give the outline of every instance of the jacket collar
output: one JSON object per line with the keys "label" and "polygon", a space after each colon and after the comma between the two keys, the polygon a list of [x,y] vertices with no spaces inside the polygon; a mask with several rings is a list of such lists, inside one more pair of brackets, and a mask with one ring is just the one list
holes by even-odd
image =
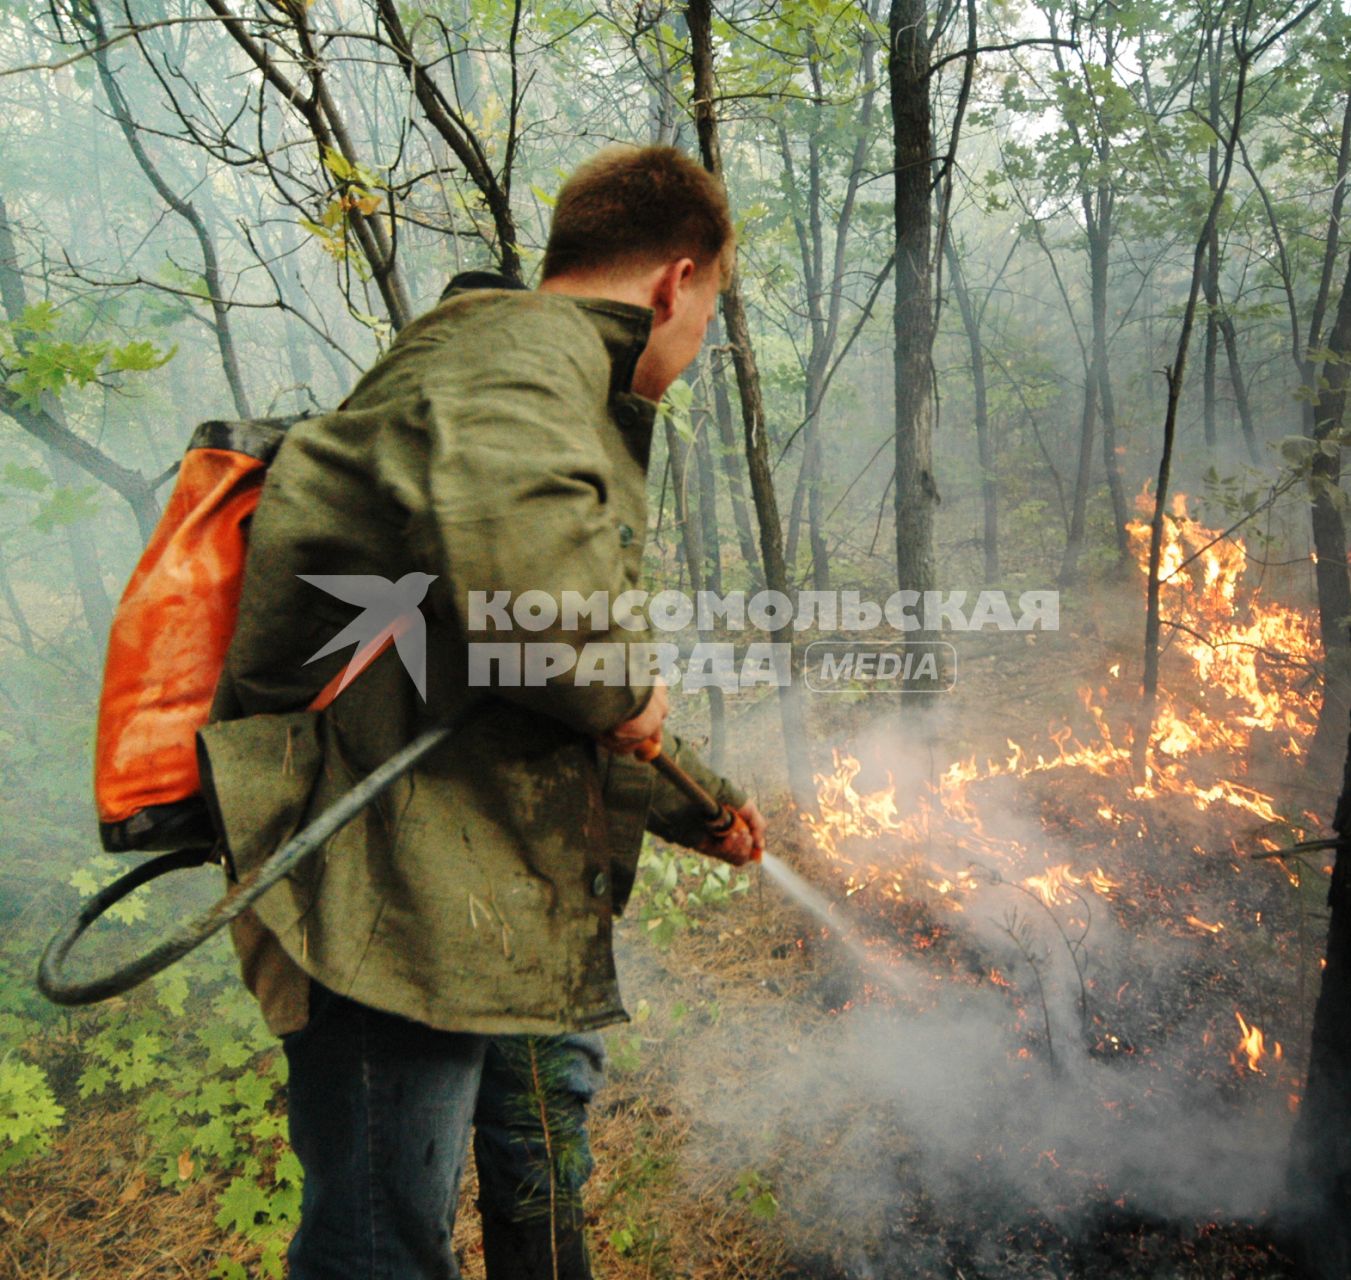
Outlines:
{"label": "jacket collar", "polygon": [[648,308],[609,299],[595,298],[570,298],[572,302],[585,314],[595,327],[611,358],[611,379],[609,394],[612,400],[621,395],[633,395],[631,388],[637,362],[648,342],[654,313]]}
{"label": "jacket collar", "polygon": [[[654,313],[648,308],[605,298],[568,297],[583,312],[595,327],[605,346],[611,362],[609,397],[612,402],[620,398],[639,407],[653,403],[631,391],[636,364],[648,342]],[[493,271],[475,270],[458,273],[453,277],[441,295],[442,301],[456,293],[470,289],[526,289],[519,282]]]}

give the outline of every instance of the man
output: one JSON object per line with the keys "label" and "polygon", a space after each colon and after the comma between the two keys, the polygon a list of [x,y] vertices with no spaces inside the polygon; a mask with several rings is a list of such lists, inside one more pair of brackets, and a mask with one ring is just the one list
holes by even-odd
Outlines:
{"label": "man", "polygon": [[[430,725],[453,722],[456,734],[268,896],[234,931],[245,977],[288,1052],[291,1141],[306,1171],[302,1223],[290,1250],[292,1280],[456,1277],[450,1237],[469,1129],[475,1121],[487,1260],[492,1280],[588,1275],[577,1219],[558,1214],[555,1192],[575,1190],[588,1158],[558,1168],[533,1085],[551,1075],[581,1114],[599,1065],[594,1029],[623,1018],[611,946],[612,920],[629,896],[644,828],[739,866],[760,847],[765,824],[754,804],[664,731],[666,688],[627,673],[598,684],[563,662],[545,683],[514,679],[499,644],[567,646],[581,655],[644,636],[612,623],[607,610],[540,609],[525,628],[503,633],[500,600],[614,599],[640,583],[647,460],[657,400],[697,353],[731,263],[733,233],[723,190],[704,170],[672,148],[608,148],[575,173],[558,194],[539,290],[457,289],[405,330],[338,411],[295,426],[273,465],[253,522],[240,617],[205,744],[205,769],[241,873],[294,828]],[[308,664],[352,619],[352,609],[304,580],[318,574],[430,583],[414,629],[425,626],[425,697],[393,648],[376,660],[322,713],[302,711],[348,656]],[[714,840],[691,804],[630,753],[660,733],[664,749],[746,820],[739,832]],[[543,1146],[548,1162],[541,1178],[511,1167]],[[483,653],[496,653],[495,683],[485,687]]]}

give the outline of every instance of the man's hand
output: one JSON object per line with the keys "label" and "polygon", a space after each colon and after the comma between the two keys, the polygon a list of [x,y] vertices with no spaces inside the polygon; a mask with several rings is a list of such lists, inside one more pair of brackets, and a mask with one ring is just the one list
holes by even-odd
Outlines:
{"label": "man's hand", "polygon": [[631,754],[643,743],[653,739],[660,741],[662,727],[669,711],[669,697],[666,684],[658,678],[654,684],[650,698],[637,716],[617,726],[601,736],[601,744],[615,754]]}
{"label": "man's hand", "polygon": [[739,867],[753,860],[758,860],[764,852],[764,839],[766,831],[766,821],[753,800],[748,802],[736,811],[740,820],[722,837],[709,836],[697,846],[697,851]]}

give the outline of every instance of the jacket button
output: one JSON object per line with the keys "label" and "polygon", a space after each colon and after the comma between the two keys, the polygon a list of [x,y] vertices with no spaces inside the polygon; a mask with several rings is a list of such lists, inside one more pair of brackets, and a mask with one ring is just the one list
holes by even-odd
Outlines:
{"label": "jacket button", "polygon": [[592,891],[594,896],[601,897],[608,893],[610,884],[609,877],[605,870],[597,873],[592,882]]}
{"label": "jacket button", "polygon": [[619,543],[621,547],[627,547],[632,543],[634,536],[634,531],[628,524],[620,524],[618,529]]}

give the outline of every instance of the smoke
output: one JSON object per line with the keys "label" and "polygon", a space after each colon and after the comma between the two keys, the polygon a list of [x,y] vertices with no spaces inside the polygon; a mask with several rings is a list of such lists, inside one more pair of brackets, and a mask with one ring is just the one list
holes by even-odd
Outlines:
{"label": "smoke", "polygon": [[[1232,998],[1210,934],[1178,939],[1144,903],[1126,931],[1117,924],[1112,906],[1086,886],[1066,889],[1071,899],[1049,909],[1019,885],[1024,877],[1064,862],[1083,872],[1083,854],[1047,834],[1040,824],[1003,808],[984,823],[999,842],[982,851],[924,852],[949,878],[975,877],[958,913],[942,916],[954,942],[945,954],[865,948],[848,899],[829,903],[796,889],[789,874],[768,866],[765,878],[832,927],[837,941],[823,966],[856,965],[859,979],[881,994],[824,1019],[793,1000],[747,1012],[755,1027],[732,1033],[738,1074],[755,1085],[712,1097],[701,1090],[697,1108],[721,1147],[748,1165],[776,1170],[787,1211],[819,1222],[902,1221],[934,1213],[983,1227],[976,1237],[991,1243],[1017,1224],[1044,1220],[1070,1234],[1114,1205],[1137,1215],[1205,1221],[1257,1219],[1277,1206],[1291,1118],[1278,1088],[1243,1088],[1221,1045],[1205,1034],[1218,1017],[1232,1025]],[[892,731],[863,749],[886,760],[901,794],[933,773],[925,742],[899,742]],[[893,844],[898,875],[915,849],[879,839],[868,857],[881,860]]]}

